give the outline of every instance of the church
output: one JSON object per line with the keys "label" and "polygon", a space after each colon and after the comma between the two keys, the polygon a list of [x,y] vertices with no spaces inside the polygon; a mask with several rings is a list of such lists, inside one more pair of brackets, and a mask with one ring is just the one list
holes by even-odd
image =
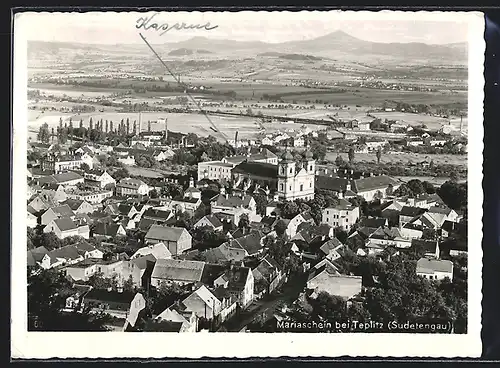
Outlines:
{"label": "church", "polygon": [[276,193],[279,200],[288,201],[293,201],[297,199],[309,200],[314,198],[315,178],[315,163],[312,152],[306,149],[300,162],[296,162],[290,152],[286,151],[280,158],[277,165],[269,163],[244,161],[234,167],[231,172],[233,188],[246,191],[253,187],[255,192],[260,189],[268,195],[271,191]]}

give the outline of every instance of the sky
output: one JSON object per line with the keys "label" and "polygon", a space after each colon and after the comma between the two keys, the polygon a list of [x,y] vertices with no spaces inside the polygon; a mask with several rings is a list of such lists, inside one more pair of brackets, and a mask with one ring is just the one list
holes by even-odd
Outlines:
{"label": "sky", "polygon": [[[244,41],[261,41],[273,43],[316,38],[335,31],[340,30],[360,39],[375,42],[421,42],[431,44],[440,44],[466,42],[468,36],[467,13],[413,12],[362,12],[316,11],[282,12],[243,11],[241,12],[165,12],[156,14],[151,22],[159,25],[180,23],[204,25],[208,22],[217,29],[209,30],[171,30],[162,35],[158,32],[151,29],[140,31],[153,43],[177,42],[196,36],[202,36],[215,39],[228,39]],[[96,44],[134,44],[142,42],[136,27],[139,18],[153,16],[153,12],[141,13],[133,12],[40,13],[29,12],[20,15],[14,22],[15,30],[22,29],[28,40],[74,42]]]}

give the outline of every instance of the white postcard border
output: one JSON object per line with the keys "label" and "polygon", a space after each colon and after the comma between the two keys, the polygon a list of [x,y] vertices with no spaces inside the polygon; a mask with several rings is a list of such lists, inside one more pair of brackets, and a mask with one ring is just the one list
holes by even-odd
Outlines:
{"label": "white postcard border", "polygon": [[394,334],[275,334],[210,333],[184,334],[171,333],[27,332],[26,253],[26,219],[25,208],[27,188],[26,179],[27,123],[27,43],[25,31],[29,24],[29,17],[16,14],[14,40],[14,86],[12,227],[11,334],[11,357],[16,358],[183,358],[222,357],[226,358],[267,357],[337,357],[341,356],[366,357],[478,357],[482,349],[481,338],[482,234],[483,192],[482,188],[483,116],[484,77],[483,68],[485,44],[484,39],[484,15],[478,12],[403,12],[399,11],[359,12],[347,11],[342,16],[351,18],[442,20],[447,17],[458,17],[469,24],[469,86],[468,95],[469,111],[468,194],[469,228],[469,251],[468,310],[468,333],[464,335]]}

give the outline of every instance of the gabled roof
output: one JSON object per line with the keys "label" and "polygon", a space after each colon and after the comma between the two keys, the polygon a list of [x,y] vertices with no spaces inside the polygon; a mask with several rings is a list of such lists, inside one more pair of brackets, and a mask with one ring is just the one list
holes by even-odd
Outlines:
{"label": "gabled roof", "polygon": [[145,219],[153,219],[157,221],[164,221],[168,220],[171,216],[172,212],[167,210],[167,211],[155,209],[153,208],[149,208],[143,213],[142,218]]}
{"label": "gabled roof", "polygon": [[417,239],[413,239],[412,238],[411,243],[412,248],[418,247],[424,250],[424,251],[433,253],[436,251],[436,247],[437,243],[436,240],[429,240]]}
{"label": "gabled roof", "polygon": [[223,195],[219,195],[212,201],[215,202],[216,207],[217,206],[230,207],[236,208],[237,207],[247,207],[250,203],[253,198],[253,197],[247,195],[242,197],[236,196],[228,196],[227,198]]}
{"label": "gabled roof", "polygon": [[172,258],[172,254],[164,243],[159,243],[151,246],[147,246],[139,249],[134,253],[133,258],[138,257],[150,255],[153,255],[155,260],[160,259],[168,259]]}
{"label": "gabled roof", "polygon": [[320,248],[321,251],[326,255],[327,255],[331,252],[330,251],[337,249],[337,248],[342,246],[342,244],[337,238],[333,238],[324,243]]}
{"label": "gabled roof", "polygon": [[378,228],[382,226],[382,227],[387,225],[388,220],[386,218],[372,217],[368,218],[364,217],[366,218],[362,218],[360,222],[360,226],[365,227]]}
{"label": "gabled roof", "polygon": [[142,185],[147,185],[142,180],[130,178],[124,178],[117,183],[117,186],[124,187],[132,189],[136,189],[140,187]]}
{"label": "gabled roof", "polygon": [[55,225],[59,228],[60,231],[67,231],[76,229],[78,227],[75,223],[74,221],[69,218],[59,218],[54,220]]}
{"label": "gabled roof", "polygon": [[403,207],[401,210],[400,215],[405,216],[411,217],[415,217],[420,215],[426,212],[427,210],[422,208],[416,207],[407,206],[403,206]]}
{"label": "gabled roof", "polygon": [[278,169],[277,165],[269,163],[249,161],[243,161],[232,169],[232,173],[248,174],[261,177],[272,178],[276,178],[278,174]]}
{"label": "gabled roof", "polygon": [[155,224],[151,226],[146,235],[146,239],[150,238],[159,240],[164,241],[178,241],[183,233],[188,231],[184,228],[172,227],[168,227]]}
{"label": "gabled roof", "polygon": [[154,224],[156,223],[156,221],[149,219],[141,218],[137,226],[138,229],[145,232],[149,231],[150,227]]}
{"label": "gabled roof", "polygon": [[205,262],[184,260],[164,259],[158,259],[153,269],[152,278],[186,282],[199,282],[201,279]]}
{"label": "gabled roof", "polygon": [[232,266],[229,270],[224,273],[224,277],[228,280],[228,289],[235,290],[242,290],[245,288],[247,279],[251,269],[247,267],[236,266]]}
{"label": "gabled roof", "polygon": [[319,189],[341,192],[345,191],[349,182],[349,180],[345,178],[333,177],[326,176],[322,175],[315,175],[315,187]]}
{"label": "gabled roof", "polygon": [[122,225],[121,224],[117,224],[111,223],[109,224],[104,222],[101,222],[97,223],[94,229],[94,234],[108,236],[113,236],[111,237],[117,236],[118,232],[118,231]]}
{"label": "gabled roof", "polygon": [[430,207],[428,212],[432,213],[436,213],[445,215],[449,215],[452,211],[453,210],[448,207]]}
{"label": "gabled roof", "polygon": [[73,199],[69,198],[62,202],[62,204],[69,206],[72,211],[76,211],[84,202],[83,200]]}
{"label": "gabled roof", "polygon": [[82,256],[79,253],[77,248],[73,245],[69,245],[50,251],[48,254],[51,260],[51,264],[57,261],[57,259],[64,259],[68,261],[77,259]]}
{"label": "gabled roof", "polygon": [[57,216],[62,217],[71,217],[75,215],[73,211],[68,204],[64,204],[64,205],[53,207],[50,208]]}
{"label": "gabled roof", "polygon": [[81,242],[74,244],[73,244],[77,249],[80,254],[85,254],[85,252],[90,252],[96,250],[96,248],[92,245],[89,243],[85,241],[81,241]]}
{"label": "gabled roof", "polygon": [[369,191],[379,189],[386,188],[390,185],[394,185],[399,184],[399,181],[391,177],[384,175],[379,176],[375,176],[358,179],[353,181],[353,190],[357,193],[364,191]]}
{"label": "gabled roof", "polygon": [[65,172],[60,174],[56,174],[52,175],[56,183],[64,183],[70,181],[82,179],[84,178],[76,172],[68,171],[70,172]]}
{"label": "gabled roof", "polygon": [[216,216],[212,215],[207,215],[203,217],[211,223],[214,228],[218,228],[224,225],[222,223]]}
{"label": "gabled roof", "polygon": [[249,255],[253,255],[257,253],[264,248],[261,244],[261,240],[264,236],[261,232],[257,231],[253,231],[249,234],[229,241],[229,246],[232,248],[240,248],[245,250]]}
{"label": "gabled roof", "polygon": [[422,258],[417,261],[416,272],[419,273],[433,274],[435,272],[453,272],[453,262],[448,260],[441,260]]}

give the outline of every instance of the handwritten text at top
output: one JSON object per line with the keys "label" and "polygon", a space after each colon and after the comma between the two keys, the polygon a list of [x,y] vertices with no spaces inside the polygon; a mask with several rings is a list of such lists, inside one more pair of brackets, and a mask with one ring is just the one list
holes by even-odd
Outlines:
{"label": "handwritten text at top", "polygon": [[165,22],[157,22],[152,19],[158,14],[154,14],[148,17],[141,17],[137,19],[136,24],[136,29],[153,30],[159,32],[161,32],[160,35],[163,35],[167,32],[173,30],[205,30],[209,31],[218,28],[218,24],[213,26],[208,22],[204,24],[189,24],[181,23],[169,24]]}

